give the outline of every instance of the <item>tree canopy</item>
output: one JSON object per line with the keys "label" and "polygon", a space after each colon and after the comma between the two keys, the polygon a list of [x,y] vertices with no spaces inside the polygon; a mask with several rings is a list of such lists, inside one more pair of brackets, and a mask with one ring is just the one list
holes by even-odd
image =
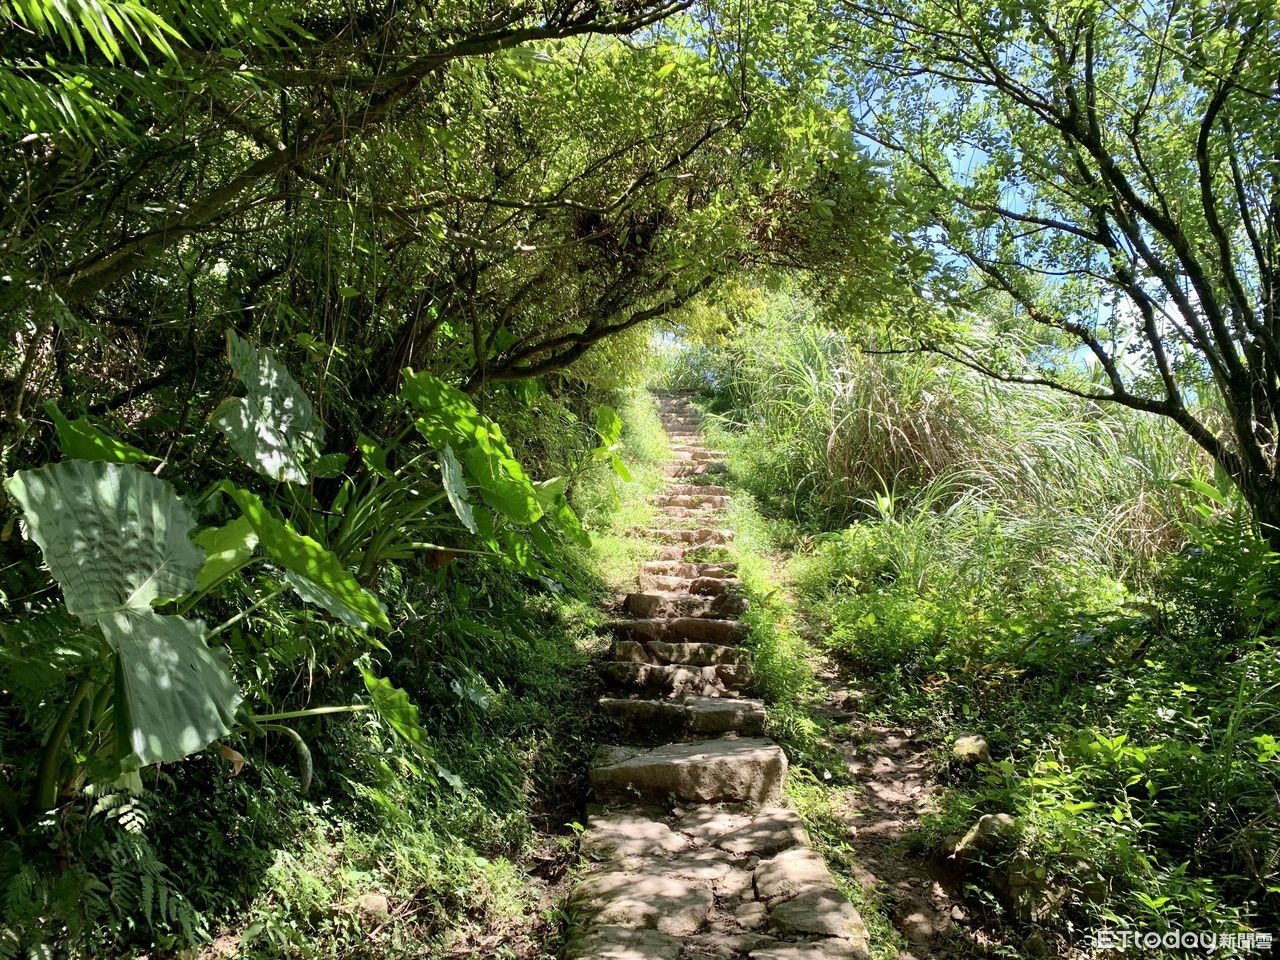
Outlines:
{"label": "tree canopy", "polygon": [[918,240],[939,252],[924,288],[952,316],[986,311],[989,322],[938,327],[938,310],[906,337],[1001,379],[1053,386],[1171,418],[1217,461],[1273,530],[1280,521],[1276,449],[1278,419],[1277,242],[1280,226],[1277,108],[1280,104],[1280,22],[1273,3],[901,3],[874,5],[838,4],[831,7],[858,90],[859,129],[892,164],[899,198],[916,211]]}

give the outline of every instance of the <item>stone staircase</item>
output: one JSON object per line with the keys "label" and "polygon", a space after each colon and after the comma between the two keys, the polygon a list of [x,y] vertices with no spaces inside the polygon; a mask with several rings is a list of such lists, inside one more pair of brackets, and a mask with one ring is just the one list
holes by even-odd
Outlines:
{"label": "stone staircase", "polygon": [[566,960],[856,960],[867,959],[867,936],[861,918],[836,887],[823,859],[810,849],[808,834],[782,794],[788,763],[782,748],[765,736],[765,704],[749,696],[752,680],[749,652],[740,646],[748,631],[739,619],[747,608],[734,565],[722,557],[734,533],[723,527],[729,492],[714,479],[725,470],[721,453],[702,446],[699,415],[684,392],[656,394],[675,457],[666,470],[670,485],[654,502],[663,517],[660,527],[633,532],[652,544],[654,557],[638,571],[638,588],[621,602],[625,615],[609,624],[613,647],[600,673],[610,693],[599,701],[600,712],[612,719],[616,742],[599,748],[590,775],[596,803],[580,843],[586,870],[570,896],[571,929]]}

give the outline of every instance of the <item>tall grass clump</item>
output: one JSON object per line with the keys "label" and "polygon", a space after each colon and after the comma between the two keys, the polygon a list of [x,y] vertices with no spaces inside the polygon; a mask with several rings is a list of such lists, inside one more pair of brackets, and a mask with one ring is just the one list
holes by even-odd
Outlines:
{"label": "tall grass clump", "polygon": [[924,491],[934,507],[951,496],[974,495],[1023,515],[1049,514],[1061,524],[1064,548],[1106,553],[1108,561],[1121,567],[1177,542],[1178,497],[1169,481],[1200,462],[1189,441],[1161,420],[1055,393],[1004,385],[927,355],[877,355],[864,352],[847,334],[821,326],[803,299],[785,290],[765,295],[760,313],[725,346],[670,349],[666,365],[672,378],[701,390],[728,432],[735,481],[754,494],[768,512],[818,530],[832,530],[875,511],[869,507],[881,493],[901,501]]}

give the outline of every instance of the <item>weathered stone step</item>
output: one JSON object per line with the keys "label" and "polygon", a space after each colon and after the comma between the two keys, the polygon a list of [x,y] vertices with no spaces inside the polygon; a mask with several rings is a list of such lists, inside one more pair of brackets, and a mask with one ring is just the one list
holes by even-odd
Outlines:
{"label": "weathered stone step", "polygon": [[[683,575],[671,575],[643,573],[639,579],[642,587],[647,590],[675,592],[712,596],[740,589],[742,581],[726,575],[712,576],[698,575],[694,573]],[[696,567],[692,563],[679,566]]]}
{"label": "weathered stone step", "polygon": [[697,563],[678,561],[649,561],[642,564],[642,573],[651,575],[692,578],[726,578],[736,570],[737,566],[734,562],[706,563]]}
{"label": "weathered stone step", "polygon": [[683,445],[672,447],[673,453],[677,454],[673,458],[676,462],[685,461],[708,461],[723,460],[727,455],[724,451]]}
{"label": "weathered stone step", "polygon": [[633,616],[645,619],[669,617],[695,617],[710,616],[712,599],[705,596],[659,592],[633,592],[626,595],[623,604],[624,609]]}
{"label": "weathered stone step", "polygon": [[609,623],[606,628],[619,638],[641,641],[655,640],[705,642],[723,645],[734,645],[745,639],[749,631],[747,625],[739,621],[708,618],[676,618],[672,619],[642,618],[630,620],[617,620]]}
{"label": "weathered stone step", "polygon": [[590,778],[598,798],[604,801],[632,801],[636,799],[662,802],[673,795],[680,800],[701,803],[742,803],[760,807],[779,802],[788,762],[781,748],[768,739],[727,737],[711,740],[669,744],[648,750],[613,747],[602,747],[590,772]]}
{"label": "weathered stone step", "polygon": [[651,640],[647,641],[627,640],[615,640],[612,646],[611,657],[615,661],[654,663],[669,663],[698,666],[705,666],[726,663],[743,663],[748,661],[748,653],[739,647],[699,642]]}
{"label": "weathered stone step", "polygon": [[719,619],[741,617],[749,607],[748,599],[739,594],[726,592],[715,595],[684,593],[680,594],[665,592],[632,592],[624,600],[624,607],[629,614],[642,619],[678,618],[710,618]]}
{"label": "weathered stone step", "polygon": [[718,507],[702,506],[691,507],[677,506],[662,507],[660,516],[665,520],[696,520],[703,524],[724,522],[724,514],[722,509]]}
{"label": "weathered stone step", "polygon": [[729,493],[728,489],[724,486],[712,483],[704,477],[698,477],[687,480],[682,480],[671,483],[665,489],[665,493],[669,495],[722,496],[728,497]]}
{"label": "weathered stone step", "polygon": [[640,663],[620,661],[607,661],[599,666],[599,674],[606,685],[612,689],[654,697],[678,698],[690,695],[712,697],[736,697],[750,685],[753,675],[749,664],[743,663],[696,667],[679,664]]}
{"label": "weathered stone step", "polygon": [[717,736],[732,733],[744,736],[760,736],[764,732],[765,710],[760,700],[687,696],[679,700],[630,699],[604,697],[599,700],[600,710],[618,724],[622,743],[654,743],[663,741]]}
{"label": "weathered stone step", "polygon": [[668,544],[701,545],[721,545],[732,541],[735,535],[733,530],[700,527],[689,529],[665,528],[645,529],[634,531],[634,535]]}
{"label": "weathered stone step", "polygon": [[666,494],[654,498],[652,502],[655,506],[669,508],[726,508],[729,504],[729,497],[722,495],[713,495],[702,493],[681,493],[677,494]]}
{"label": "weathered stone step", "polygon": [[664,467],[664,476],[668,478],[693,477],[727,472],[727,465],[720,461],[702,461],[670,464]]}

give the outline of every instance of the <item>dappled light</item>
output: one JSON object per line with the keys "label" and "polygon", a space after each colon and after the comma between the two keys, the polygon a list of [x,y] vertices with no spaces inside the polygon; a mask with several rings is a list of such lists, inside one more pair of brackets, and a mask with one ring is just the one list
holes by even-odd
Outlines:
{"label": "dappled light", "polygon": [[12,0],[0,18],[0,905],[0,958],[113,960],[926,960],[1266,955],[1280,926],[1280,21],[1271,0],[885,0],[871,5],[795,0],[317,4],[308,0]]}

